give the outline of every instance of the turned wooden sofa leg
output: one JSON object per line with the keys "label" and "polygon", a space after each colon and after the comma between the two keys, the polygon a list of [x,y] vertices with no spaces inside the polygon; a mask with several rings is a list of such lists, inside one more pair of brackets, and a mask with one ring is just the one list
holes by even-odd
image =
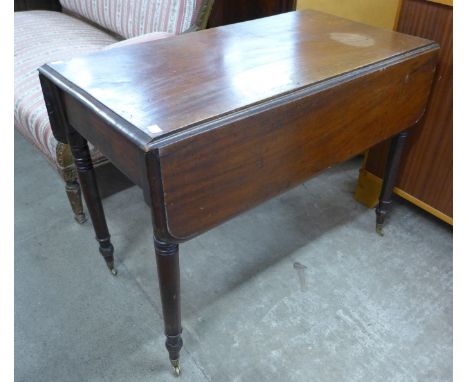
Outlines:
{"label": "turned wooden sofa leg", "polygon": [[77,180],[77,174],[70,148],[68,144],[58,142],[56,150],[57,156],[58,169],[61,176],[65,182],[65,190],[76,221],[80,224],[82,224],[86,221],[86,217],[84,213],[83,204],[80,185]]}

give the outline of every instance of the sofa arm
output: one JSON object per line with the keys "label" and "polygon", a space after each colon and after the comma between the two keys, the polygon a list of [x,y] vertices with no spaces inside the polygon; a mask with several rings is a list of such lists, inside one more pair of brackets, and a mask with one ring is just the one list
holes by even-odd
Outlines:
{"label": "sofa arm", "polygon": [[14,0],[14,11],[41,10],[61,11],[61,6],[59,0]]}

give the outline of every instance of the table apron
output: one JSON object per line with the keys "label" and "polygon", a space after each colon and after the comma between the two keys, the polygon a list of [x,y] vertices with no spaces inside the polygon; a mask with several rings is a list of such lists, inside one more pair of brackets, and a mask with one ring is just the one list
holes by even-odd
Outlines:
{"label": "table apron", "polygon": [[110,160],[112,164],[125,174],[130,180],[144,189],[146,189],[146,185],[145,152],[133,142],[128,139],[103,119],[96,114],[89,111],[87,107],[73,96],[65,92],[62,92],[62,99],[68,123]]}
{"label": "table apron", "polygon": [[429,95],[437,58],[437,50],[432,50],[348,80],[304,97],[252,115],[218,128],[196,134],[172,143],[158,149],[161,183],[160,212],[165,218],[158,229],[162,236],[169,240],[181,242],[199,234],[303,182],[318,172],[347,159],[415,124],[422,116]]}

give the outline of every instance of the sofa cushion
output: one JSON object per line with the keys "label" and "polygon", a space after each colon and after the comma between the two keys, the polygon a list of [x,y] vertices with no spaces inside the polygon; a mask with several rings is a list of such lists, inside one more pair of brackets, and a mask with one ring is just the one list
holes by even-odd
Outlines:
{"label": "sofa cushion", "polygon": [[137,44],[162,39],[175,36],[174,34],[165,32],[152,32],[154,33],[150,33],[132,38],[125,40],[120,41],[111,45],[105,47],[104,49],[106,50],[124,46]]}
{"label": "sofa cushion", "polygon": [[[58,12],[42,11],[28,11],[24,12],[15,12],[14,26],[15,72],[14,109],[15,127],[29,140],[44,153],[52,163],[56,163],[56,151],[57,141],[53,137],[39,80],[37,69],[44,63],[72,58],[72,57],[98,50],[117,41],[114,37],[82,21]],[[93,159],[97,161],[102,158],[101,154],[92,148],[91,151]]]}
{"label": "sofa cushion", "polygon": [[[98,24],[104,28],[112,31],[125,38],[130,38],[152,32],[167,32],[177,34],[181,33],[200,22],[199,16],[206,14],[211,0],[59,0],[64,10],[75,13]],[[199,25],[201,29],[205,25]]]}

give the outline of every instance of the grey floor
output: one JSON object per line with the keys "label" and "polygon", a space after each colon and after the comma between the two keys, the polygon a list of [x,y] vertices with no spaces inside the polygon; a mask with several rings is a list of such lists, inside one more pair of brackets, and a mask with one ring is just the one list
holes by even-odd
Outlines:
{"label": "grey floor", "polygon": [[[450,381],[452,377],[452,229],[404,201],[397,200],[383,239],[374,233],[374,212],[355,202],[352,195],[360,161],[353,160],[325,172],[306,183],[181,246],[181,266],[184,340],[181,381],[285,381]],[[78,225],[72,219],[60,179],[37,151],[17,134],[15,140],[15,381],[49,382],[58,381],[176,381],[171,373],[163,343],[161,311],[153,251],[149,211],[138,188],[129,187],[125,179],[105,169],[99,173],[104,194],[104,204],[114,245],[119,275],[112,278],[98,254],[91,224]]]}

